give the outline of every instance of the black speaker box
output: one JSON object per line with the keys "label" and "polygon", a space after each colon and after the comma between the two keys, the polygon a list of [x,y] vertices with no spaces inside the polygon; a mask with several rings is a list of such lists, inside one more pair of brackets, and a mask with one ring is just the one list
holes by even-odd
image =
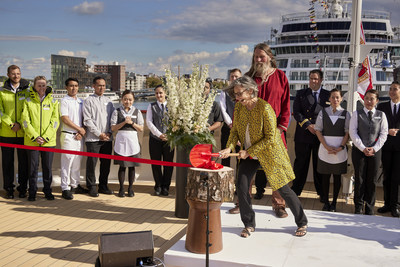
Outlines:
{"label": "black speaker box", "polygon": [[139,232],[122,233],[102,234],[99,238],[99,259],[101,267],[139,266],[140,259],[144,262],[152,262],[154,253],[154,247],[152,231],[141,231]]}

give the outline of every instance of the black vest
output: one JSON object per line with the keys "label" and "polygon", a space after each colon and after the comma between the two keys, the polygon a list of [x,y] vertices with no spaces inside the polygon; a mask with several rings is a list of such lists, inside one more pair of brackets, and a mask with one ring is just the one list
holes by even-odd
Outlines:
{"label": "black vest", "polygon": [[[152,104],[151,102],[152,117],[152,121],[156,128],[162,133],[166,133],[168,120],[167,108],[165,106],[164,113],[163,115],[161,109],[158,105],[157,102],[153,102]],[[160,138],[154,135],[150,132],[150,135],[158,139]]]}
{"label": "black vest", "polygon": [[232,120],[233,118],[234,108],[235,104],[228,94],[225,94],[226,104],[226,111],[230,117]]}
{"label": "black vest", "polygon": [[[125,118],[123,114],[122,113],[121,108],[118,108],[117,111],[117,124],[121,123],[121,122],[125,121]],[[119,130],[134,131],[138,131],[130,124],[125,124],[124,126],[119,129]],[[131,118],[133,123],[137,123],[138,119],[137,118],[138,113],[138,109],[134,109],[136,110],[134,111]],[[133,116],[136,116],[136,118],[133,118]]]}
{"label": "black vest", "polygon": [[379,136],[382,120],[382,114],[383,112],[379,110],[376,110],[372,117],[372,120],[370,121],[367,114],[365,113],[363,109],[357,111],[358,127],[358,132],[357,132],[361,139],[363,143],[366,147],[370,147],[374,146]]}
{"label": "black vest", "polygon": [[345,134],[345,124],[347,111],[345,109],[340,115],[340,116],[345,118],[341,119],[343,118],[338,118],[335,124],[333,124],[325,108],[322,109],[323,121],[323,129],[322,134],[325,136],[344,136]]}

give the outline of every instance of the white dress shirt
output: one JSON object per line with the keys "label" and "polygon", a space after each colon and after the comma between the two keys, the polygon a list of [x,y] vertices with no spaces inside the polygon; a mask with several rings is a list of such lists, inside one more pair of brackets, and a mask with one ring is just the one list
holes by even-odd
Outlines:
{"label": "white dress shirt", "polygon": [[[358,134],[358,120],[357,111],[354,111],[352,115],[350,120],[349,133],[354,145],[361,151],[363,151],[366,147],[363,143],[359,135]],[[373,147],[374,151],[376,152],[380,150],[384,144],[387,138],[388,132],[388,124],[386,116],[384,112],[382,112],[382,121],[378,139]],[[369,110],[364,107],[363,111],[368,115]],[[372,115],[374,115],[376,111],[375,107],[371,110],[372,111]]]}

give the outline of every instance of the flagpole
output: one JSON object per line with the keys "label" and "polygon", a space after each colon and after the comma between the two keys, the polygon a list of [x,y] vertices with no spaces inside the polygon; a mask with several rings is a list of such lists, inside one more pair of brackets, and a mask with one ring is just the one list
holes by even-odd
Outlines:
{"label": "flagpole", "polygon": [[359,70],[360,60],[360,46],[361,20],[362,0],[352,0],[352,19],[351,28],[350,51],[349,58],[350,68],[348,84],[348,91],[347,110],[351,113],[356,110],[357,104],[357,98],[356,92],[357,94],[358,76],[357,71]]}

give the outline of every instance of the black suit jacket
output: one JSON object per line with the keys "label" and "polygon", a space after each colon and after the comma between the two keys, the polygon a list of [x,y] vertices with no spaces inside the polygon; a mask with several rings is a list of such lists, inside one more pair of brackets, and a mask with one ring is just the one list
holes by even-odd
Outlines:
{"label": "black suit jacket", "polygon": [[309,132],[306,128],[311,124],[315,124],[317,116],[321,110],[329,105],[329,98],[330,92],[322,88],[319,95],[319,102],[315,106],[315,101],[312,92],[312,88],[306,88],[298,91],[295,99],[293,105],[293,116],[297,122],[296,127],[295,137],[294,141],[302,143],[319,143],[317,136]]}
{"label": "black suit jacket", "polygon": [[[397,128],[395,129],[400,129],[400,113],[398,110],[395,118],[393,115],[391,105],[389,100],[388,102],[384,102],[379,104],[377,108],[379,110],[383,111],[385,114],[387,118],[388,124],[388,128],[390,129]],[[400,133],[399,133],[395,136],[388,135],[385,143],[383,147],[383,151],[400,151]]]}

